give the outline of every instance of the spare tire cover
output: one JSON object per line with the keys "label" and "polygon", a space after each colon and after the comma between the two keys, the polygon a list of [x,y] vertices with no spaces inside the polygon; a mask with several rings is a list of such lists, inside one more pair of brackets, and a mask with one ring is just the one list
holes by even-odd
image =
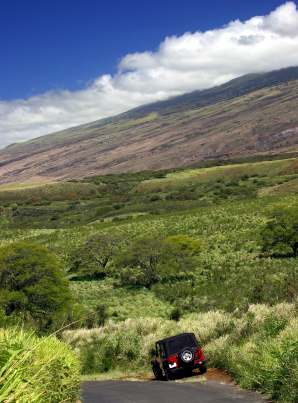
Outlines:
{"label": "spare tire cover", "polygon": [[194,356],[193,352],[189,349],[186,349],[182,351],[180,356],[181,356],[182,361],[186,363],[190,363],[193,360]]}

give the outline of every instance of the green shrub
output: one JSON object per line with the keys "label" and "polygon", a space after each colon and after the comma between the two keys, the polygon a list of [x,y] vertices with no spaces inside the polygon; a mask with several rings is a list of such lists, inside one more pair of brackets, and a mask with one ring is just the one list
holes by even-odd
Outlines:
{"label": "green shrub", "polygon": [[170,318],[169,319],[177,322],[179,321],[182,315],[182,312],[180,308],[177,307],[173,309],[170,314]]}
{"label": "green shrub", "polygon": [[25,332],[21,330],[11,328],[6,330],[0,330],[0,402],[7,401],[22,403],[34,402],[41,403],[53,403],[65,401],[70,402],[76,402],[79,396],[80,382],[80,369],[78,360],[69,347],[52,336],[39,338],[32,333]]}
{"label": "green shrub", "polygon": [[60,265],[55,256],[48,250],[41,246],[26,242],[20,242],[0,248],[0,306],[8,317],[17,313],[25,318],[33,321],[39,329],[43,330],[52,327],[54,321],[59,321],[65,314],[69,306],[71,298],[69,288]]}
{"label": "green shrub", "polygon": [[210,359],[211,365],[227,369],[241,386],[250,389],[258,389],[278,401],[286,403],[296,403],[298,384],[298,323],[294,305],[281,304],[271,308],[264,305],[251,306],[248,313],[236,321],[234,330],[223,336],[210,342],[205,348]]}
{"label": "green shrub", "polygon": [[298,320],[291,322],[285,330],[275,337],[270,337],[264,338],[264,336],[254,337],[239,345],[239,346],[227,343],[225,347],[226,351],[219,352],[219,355],[223,354],[222,363],[232,374],[242,387],[263,391],[271,397],[281,402],[296,402],[298,382],[297,378],[298,368]]}
{"label": "green shrub", "polygon": [[262,243],[262,248],[263,252],[268,253],[274,256],[291,256],[298,257],[298,207],[293,208],[281,209],[274,211],[268,222],[264,227],[261,233]]}
{"label": "green shrub", "polygon": [[116,265],[122,285],[142,286],[149,288],[159,282],[172,282],[186,278],[191,278],[190,272],[195,265],[195,257],[201,250],[201,243],[187,236],[180,235],[168,237],[164,239],[158,239],[147,238],[139,239],[131,243],[128,248],[121,251],[116,260]]}
{"label": "green shrub", "polygon": [[107,308],[105,305],[101,304],[102,305],[97,305],[93,311],[88,312],[88,314],[85,314],[85,319],[82,320],[82,325],[90,329],[96,327],[103,326],[108,318],[109,314],[108,316]]}
{"label": "green shrub", "polygon": [[121,240],[119,237],[107,234],[97,234],[87,239],[87,240],[84,244],[75,250],[70,257],[70,274],[76,277],[94,279],[102,279],[106,277],[109,271],[109,267],[119,248]]}

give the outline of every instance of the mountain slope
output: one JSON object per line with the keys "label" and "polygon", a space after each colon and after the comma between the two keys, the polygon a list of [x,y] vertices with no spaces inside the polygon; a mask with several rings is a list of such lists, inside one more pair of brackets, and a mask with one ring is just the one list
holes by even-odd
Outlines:
{"label": "mountain slope", "polygon": [[40,180],[52,180],[74,178],[97,174],[167,168],[190,165],[206,159],[230,159],[235,157],[298,151],[298,66],[269,73],[249,75],[234,80],[221,86],[203,91],[198,91],[164,101],[140,107],[115,117],[102,120],[29,141],[22,144],[13,145],[0,152],[0,183]]}

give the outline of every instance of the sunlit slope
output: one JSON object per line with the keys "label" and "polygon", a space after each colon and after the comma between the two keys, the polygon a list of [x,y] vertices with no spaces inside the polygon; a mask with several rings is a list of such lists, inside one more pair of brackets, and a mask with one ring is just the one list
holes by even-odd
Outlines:
{"label": "sunlit slope", "polygon": [[141,220],[151,216],[180,212],[237,201],[265,198],[276,198],[298,194],[298,158],[283,159],[253,162],[236,163],[206,168],[186,169],[178,169],[166,171],[145,171],[137,173],[128,173],[91,177],[79,180],[37,185],[33,183],[0,185],[0,222],[11,228],[63,228],[100,222],[104,225],[109,225],[115,221]]}
{"label": "sunlit slope", "polygon": [[298,173],[297,157],[288,159],[247,163],[231,164],[206,168],[188,169],[170,172],[162,178],[154,178],[141,182],[138,186],[137,191],[141,192],[154,191],[165,191],[173,189],[180,189],[190,185],[238,180],[243,178],[252,179],[257,177],[262,178],[272,178],[277,177],[281,182],[283,178],[288,178],[288,180],[295,180]]}
{"label": "sunlit slope", "polygon": [[294,153],[298,151],[298,67],[260,75],[247,76],[211,90],[197,92],[140,108],[114,118],[107,119],[34,140],[20,145],[14,145],[0,152],[0,183],[31,181],[48,181],[84,177],[99,174],[127,172],[135,172],[149,169],[154,170],[193,165],[205,160],[217,160],[231,159],[248,156],[287,153]]}

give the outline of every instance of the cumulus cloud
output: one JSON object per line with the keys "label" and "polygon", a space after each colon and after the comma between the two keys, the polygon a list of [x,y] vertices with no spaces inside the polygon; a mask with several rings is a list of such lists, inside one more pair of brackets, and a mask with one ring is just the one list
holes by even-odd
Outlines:
{"label": "cumulus cloud", "polygon": [[126,55],[121,61],[116,74],[100,76],[86,88],[79,91],[58,91],[50,92],[22,100],[0,101],[0,148],[10,143],[35,137],[116,114],[140,105],[197,89],[204,89],[224,82],[247,73],[268,71],[285,67],[298,65],[298,11],[294,2],[287,2],[265,16],[257,16],[245,21],[235,20],[223,27],[203,32],[186,33],[181,36],[166,37],[157,50]]}

